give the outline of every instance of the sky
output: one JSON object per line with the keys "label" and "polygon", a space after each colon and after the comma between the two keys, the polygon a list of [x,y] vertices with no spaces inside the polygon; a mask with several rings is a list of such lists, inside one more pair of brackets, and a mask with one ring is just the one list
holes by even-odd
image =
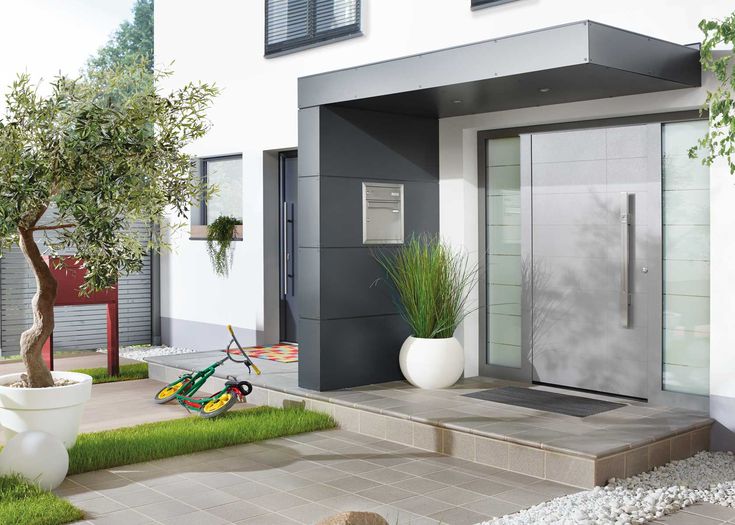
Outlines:
{"label": "sky", "polygon": [[61,72],[75,76],[85,64],[89,56],[106,43],[122,21],[131,18],[131,10],[136,0],[0,0],[0,20],[4,21],[0,35],[0,109],[2,109],[5,94],[9,85],[19,73],[28,72],[34,81],[51,79]]}

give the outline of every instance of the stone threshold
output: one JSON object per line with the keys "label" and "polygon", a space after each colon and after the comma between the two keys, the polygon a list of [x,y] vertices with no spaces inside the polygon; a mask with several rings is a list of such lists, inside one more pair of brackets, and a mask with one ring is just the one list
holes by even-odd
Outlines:
{"label": "stone threshold", "polygon": [[[600,453],[590,453],[516,438],[512,436],[465,427],[455,423],[444,422],[365,405],[358,401],[329,396],[330,392],[321,392],[271,384],[258,380],[248,400],[252,404],[278,407],[299,406],[331,415],[342,429],[373,437],[533,477],[562,483],[585,489],[603,485],[611,478],[624,478],[641,473],[675,460],[688,458],[700,451],[708,449],[712,420],[694,422],[690,425],[682,425],[675,430],[663,429],[654,436],[623,446],[616,444]],[[188,370],[149,361],[149,378],[168,384]],[[203,387],[205,391],[216,391],[223,387],[225,379],[213,375]],[[355,397],[359,399],[359,391],[354,391]]]}

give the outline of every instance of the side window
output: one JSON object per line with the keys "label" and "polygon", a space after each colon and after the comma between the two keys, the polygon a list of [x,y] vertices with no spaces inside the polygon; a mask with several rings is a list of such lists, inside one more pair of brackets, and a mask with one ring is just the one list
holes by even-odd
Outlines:
{"label": "side window", "polygon": [[205,179],[209,187],[216,186],[218,190],[202,207],[202,224],[210,224],[220,216],[225,215],[241,219],[243,214],[242,197],[243,185],[242,156],[236,156],[202,159],[201,174]]}
{"label": "side window", "polygon": [[201,239],[206,238],[208,225],[212,223],[219,217],[225,215],[242,220],[243,216],[243,172],[241,155],[227,155],[229,156],[209,157],[197,159],[195,168],[199,176],[206,181],[209,187],[216,186],[218,191],[207,200],[202,196],[201,201],[193,205],[190,216],[191,226],[191,239]]}

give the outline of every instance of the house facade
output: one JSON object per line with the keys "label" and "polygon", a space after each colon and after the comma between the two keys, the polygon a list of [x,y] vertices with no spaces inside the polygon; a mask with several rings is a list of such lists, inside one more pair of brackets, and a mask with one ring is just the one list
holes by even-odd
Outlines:
{"label": "house facade", "polygon": [[[735,338],[728,326],[734,312],[728,267],[735,249],[733,229],[735,188],[722,160],[707,168],[686,154],[708,127],[699,110],[714,82],[698,65],[699,19],[728,16],[733,6],[725,0],[630,2],[434,0],[274,0],[210,3],[164,0],[156,3],[156,62],[174,68],[162,89],[191,81],[215,82],[223,90],[209,113],[213,130],[192,148],[200,175],[221,186],[219,195],[190,211],[189,226],[171,236],[174,252],[161,256],[161,337],[165,344],[206,349],[221,348],[227,337],[222,326],[232,323],[244,344],[271,344],[284,339],[300,343],[299,382],[305,389],[326,390],[399,379],[397,353],[408,332],[380,278],[373,250],[389,250],[416,233],[438,234],[468,255],[479,270],[479,285],[470,299],[475,308],[456,333],[465,350],[465,377],[483,375],[598,392],[706,410],[718,421],[713,445],[732,448],[730,429],[735,428]],[[218,278],[211,269],[202,232],[220,214],[243,219],[242,239],[236,241],[229,278]]]}

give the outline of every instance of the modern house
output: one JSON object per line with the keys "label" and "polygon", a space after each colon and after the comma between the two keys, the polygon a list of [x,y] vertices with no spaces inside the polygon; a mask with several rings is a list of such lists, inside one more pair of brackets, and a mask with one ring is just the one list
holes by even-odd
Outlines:
{"label": "modern house", "polygon": [[[712,445],[733,448],[735,424],[734,281],[729,273],[735,250],[735,188],[724,161],[706,167],[686,154],[708,127],[700,109],[714,80],[699,65],[700,19],[728,16],[734,5],[728,0],[664,0],[601,2],[574,0],[225,0],[204,5],[193,0],[158,0],[155,15],[157,64],[173,64],[174,73],[161,88],[193,81],[215,82],[223,90],[211,111],[212,132],[193,147],[202,175],[222,186],[220,194],[188,218],[194,227],[173,236],[174,252],[161,257],[161,331],[163,343],[206,350],[222,348],[227,338],[222,326],[231,322],[247,344],[299,343],[299,387],[320,391],[400,379],[397,353],[408,331],[384,287],[372,285],[381,275],[371,250],[388,249],[417,233],[438,233],[480,265],[480,284],[472,299],[477,306],[457,332],[465,350],[465,377],[488,376],[611,394],[650,402],[708,411],[718,423]],[[219,278],[211,271],[200,227],[223,213],[243,218],[243,236],[236,244],[230,278]]]}

